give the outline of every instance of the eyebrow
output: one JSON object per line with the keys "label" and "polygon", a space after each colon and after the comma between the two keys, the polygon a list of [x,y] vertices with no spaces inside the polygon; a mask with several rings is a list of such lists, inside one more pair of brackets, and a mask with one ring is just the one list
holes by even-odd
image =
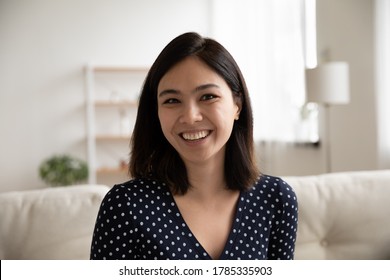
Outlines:
{"label": "eyebrow", "polygon": [[[221,88],[217,85],[212,83],[207,84],[201,85],[195,88],[192,92],[194,93],[211,88]],[[180,92],[179,90],[173,89],[168,89],[161,91],[158,95],[159,97],[163,97],[164,95],[171,94],[179,94]]]}

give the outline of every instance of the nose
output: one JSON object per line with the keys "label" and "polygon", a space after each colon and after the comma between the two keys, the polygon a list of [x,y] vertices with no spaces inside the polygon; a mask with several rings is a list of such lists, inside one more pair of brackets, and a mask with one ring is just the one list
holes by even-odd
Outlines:
{"label": "nose", "polygon": [[184,106],[180,116],[180,122],[186,124],[193,124],[202,120],[203,118],[200,108],[194,103],[192,102]]}

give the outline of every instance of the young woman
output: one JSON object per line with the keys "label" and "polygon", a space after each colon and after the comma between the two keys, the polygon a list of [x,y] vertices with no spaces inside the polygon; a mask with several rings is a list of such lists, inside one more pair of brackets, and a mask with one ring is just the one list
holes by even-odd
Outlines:
{"label": "young woman", "polygon": [[114,186],[103,200],[96,222],[91,249],[91,259],[293,259],[297,226],[297,200],[292,188],[280,179],[260,174],[255,164],[253,143],[252,112],[247,87],[238,66],[226,49],[217,42],[194,33],[185,33],[172,40],[160,54],[149,71],[142,90],[133,137],[129,171],[133,179],[125,183]]}

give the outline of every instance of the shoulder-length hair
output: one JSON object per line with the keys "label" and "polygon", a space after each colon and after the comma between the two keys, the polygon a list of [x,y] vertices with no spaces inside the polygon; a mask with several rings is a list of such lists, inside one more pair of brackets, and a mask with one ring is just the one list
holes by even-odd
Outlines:
{"label": "shoulder-length hair", "polygon": [[177,152],[165,138],[162,131],[158,115],[157,91],[160,80],[172,67],[185,58],[191,56],[199,58],[224,79],[232,91],[235,101],[241,104],[240,118],[235,121],[231,135],[226,145],[225,166],[225,180],[229,189],[238,190],[247,190],[255,183],[259,175],[254,155],[253,136],[253,119],[251,106],[247,88],[242,74],[237,64],[231,55],[221,44],[210,38],[204,38],[196,33],[189,32],[181,35],[172,40],[162,51],[154,62],[147,75],[140,96],[137,117],[131,141],[131,148],[129,170],[130,176],[134,178],[152,178],[166,183],[174,193],[185,194],[190,186],[185,165]]}

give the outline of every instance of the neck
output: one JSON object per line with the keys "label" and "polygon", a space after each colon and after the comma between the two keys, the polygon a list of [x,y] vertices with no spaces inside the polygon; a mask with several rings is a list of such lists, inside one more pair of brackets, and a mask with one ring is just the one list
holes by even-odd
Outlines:
{"label": "neck", "polygon": [[186,163],[187,173],[190,185],[190,187],[187,194],[194,197],[199,199],[204,200],[215,197],[215,195],[227,190],[225,177],[224,170],[224,163],[223,159],[218,161],[213,161],[206,164]]}

